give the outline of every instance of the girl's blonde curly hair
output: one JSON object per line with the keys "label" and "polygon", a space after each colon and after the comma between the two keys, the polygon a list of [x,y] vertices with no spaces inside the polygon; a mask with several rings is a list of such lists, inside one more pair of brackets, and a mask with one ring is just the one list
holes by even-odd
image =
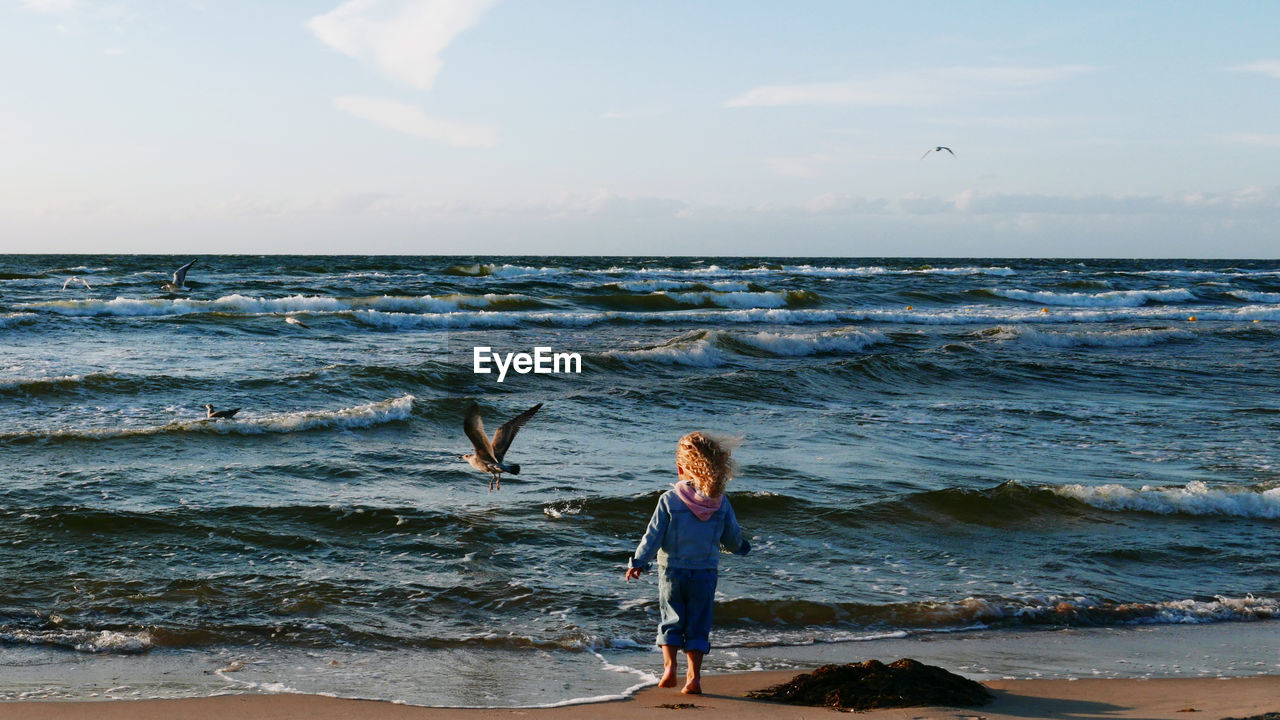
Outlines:
{"label": "girl's blonde curly hair", "polygon": [[739,444],[736,439],[716,436],[696,430],[680,438],[677,445],[676,458],[678,463],[702,495],[717,497],[723,494],[726,485],[733,475],[736,465],[731,456],[732,450]]}

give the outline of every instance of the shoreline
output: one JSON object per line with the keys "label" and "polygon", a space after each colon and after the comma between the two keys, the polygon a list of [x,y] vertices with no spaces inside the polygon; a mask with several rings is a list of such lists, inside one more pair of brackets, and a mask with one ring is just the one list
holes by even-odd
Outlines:
{"label": "shoreline", "polygon": [[[473,650],[401,651],[272,647],[157,650],[142,654],[84,653],[44,646],[0,645],[0,709],[27,702],[43,705],[89,702],[105,707],[115,702],[209,699],[231,696],[303,696],[381,702],[402,707],[528,711],[621,700],[647,691],[656,683],[662,657],[653,649],[607,649],[572,652]],[[1280,621],[1016,631],[986,630],[791,646],[716,648],[705,660],[704,671],[714,684],[721,678],[777,673],[785,679],[819,665],[908,658],[944,668],[981,682],[1185,679],[1246,678],[1280,673]]]}
{"label": "shoreline", "polygon": [[[590,718],[652,718],[686,710],[732,713],[738,720],[799,719],[833,711],[824,708],[784,705],[745,698],[744,693],[789,680],[797,671],[759,671],[705,677],[706,695],[684,696],[676,690],[647,687],[629,698],[556,707],[532,708],[457,708],[413,706],[374,700],[357,700],[298,694],[246,694],[180,699],[97,701],[24,701],[0,703],[0,717],[16,720],[66,720],[89,717],[105,720],[184,718],[192,720],[212,720],[233,716],[243,720],[323,720],[358,717],[373,720],[487,720],[491,718],[531,717],[583,719]],[[981,708],[912,707],[870,711],[857,714],[871,720],[914,720],[920,718],[964,720],[1014,720],[1030,718],[1131,718],[1164,719],[1245,717],[1280,710],[1280,674],[1253,677],[1047,680],[993,680],[986,683],[997,699]]]}

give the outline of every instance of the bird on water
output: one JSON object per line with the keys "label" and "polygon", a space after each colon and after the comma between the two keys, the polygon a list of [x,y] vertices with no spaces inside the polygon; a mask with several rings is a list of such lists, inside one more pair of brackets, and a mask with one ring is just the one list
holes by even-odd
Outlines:
{"label": "bird on water", "polygon": [[520,472],[520,464],[503,462],[505,455],[520,428],[542,407],[542,402],[525,411],[503,424],[494,434],[491,441],[486,434],[478,406],[473,402],[466,411],[463,427],[465,433],[473,445],[474,453],[464,455],[460,458],[467,461],[474,469],[491,474],[489,490],[500,489],[501,474],[505,472],[514,475]]}
{"label": "bird on water", "polygon": [[238,408],[223,410],[215,410],[211,404],[207,404],[204,406],[207,411],[207,419],[231,419],[242,408]]}
{"label": "bird on water", "polygon": [[184,265],[174,272],[172,282],[163,284],[160,289],[173,292],[185,290],[185,279],[188,271],[198,260],[194,260]]}

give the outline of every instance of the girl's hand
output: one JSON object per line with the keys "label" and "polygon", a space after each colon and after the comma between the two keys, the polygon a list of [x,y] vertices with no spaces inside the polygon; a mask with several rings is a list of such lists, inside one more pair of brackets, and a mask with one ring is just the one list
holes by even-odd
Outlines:
{"label": "girl's hand", "polygon": [[642,571],[641,569],[632,567],[628,569],[624,578],[628,581],[638,578],[641,575]]}

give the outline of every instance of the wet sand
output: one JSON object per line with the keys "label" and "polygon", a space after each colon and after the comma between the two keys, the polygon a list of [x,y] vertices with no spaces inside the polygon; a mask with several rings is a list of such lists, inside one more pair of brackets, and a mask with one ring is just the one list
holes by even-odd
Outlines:
{"label": "wet sand", "polygon": [[[310,695],[237,695],[171,700],[72,702],[16,702],[0,704],[0,719],[27,720],[66,720],[82,718],[105,720],[165,720],[178,717],[193,720],[331,720],[358,718],[373,720],[487,720],[491,718],[570,719],[606,718],[620,720],[672,717],[731,717],[735,720],[784,720],[823,717],[834,711],[818,708],[790,706],[745,699],[744,693],[790,679],[794,671],[707,676],[704,696],[685,696],[674,690],[650,687],[625,700],[549,708],[501,708],[483,709],[427,708],[376,701],[349,700]],[[1024,720],[1031,718],[1089,719],[1104,718],[1188,719],[1242,717],[1280,710],[1280,674],[1243,678],[1096,679],[1066,680],[996,680],[986,683],[998,698],[983,708],[908,708],[859,713],[869,720]]]}

